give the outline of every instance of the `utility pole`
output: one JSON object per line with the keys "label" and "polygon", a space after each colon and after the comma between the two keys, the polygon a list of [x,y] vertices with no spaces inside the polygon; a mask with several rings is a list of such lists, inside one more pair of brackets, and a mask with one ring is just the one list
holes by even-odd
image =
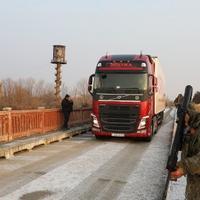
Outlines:
{"label": "utility pole", "polygon": [[61,66],[62,64],[66,64],[67,63],[65,59],[65,46],[63,45],[53,45],[53,58],[51,62],[51,63],[56,64],[55,70],[56,68],[56,72],[55,77],[56,75],[55,83],[55,100],[56,106],[59,106],[61,102],[61,85],[62,81],[61,74]]}

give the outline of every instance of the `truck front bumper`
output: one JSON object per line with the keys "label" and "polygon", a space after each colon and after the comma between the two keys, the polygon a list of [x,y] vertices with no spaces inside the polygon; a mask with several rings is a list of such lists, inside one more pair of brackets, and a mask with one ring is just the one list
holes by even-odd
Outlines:
{"label": "truck front bumper", "polygon": [[138,132],[132,133],[120,133],[108,132],[102,131],[102,130],[95,127],[92,127],[92,134],[94,134],[96,136],[101,136],[116,137],[125,137],[138,138],[142,138],[149,137],[151,133],[145,129],[137,131]]}

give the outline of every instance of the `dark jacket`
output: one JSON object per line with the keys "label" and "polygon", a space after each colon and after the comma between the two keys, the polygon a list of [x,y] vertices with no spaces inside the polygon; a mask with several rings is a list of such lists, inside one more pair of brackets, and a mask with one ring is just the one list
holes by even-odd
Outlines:
{"label": "dark jacket", "polygon": [[68,111],[68,113],[73,111],[73,101],[66,98],[65,97],[62,101],[61,105],[63,113],[67,113]]}

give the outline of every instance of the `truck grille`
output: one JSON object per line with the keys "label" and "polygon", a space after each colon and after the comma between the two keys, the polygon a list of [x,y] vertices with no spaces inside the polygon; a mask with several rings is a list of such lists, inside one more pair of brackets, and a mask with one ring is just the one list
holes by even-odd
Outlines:
{"label": "truck grille", "polygon": [[102,127],[103,130],[105,131],[112,132],[127,133],[132,132],[136,132],[138,123],[139,113],[139,106],[137,105],[132,106],[128,105],[100,105],[100,120]]}

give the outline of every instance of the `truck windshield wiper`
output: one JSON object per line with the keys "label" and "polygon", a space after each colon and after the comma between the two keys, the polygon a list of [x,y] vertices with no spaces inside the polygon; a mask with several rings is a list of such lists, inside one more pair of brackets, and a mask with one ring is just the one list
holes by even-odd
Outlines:
{"label": "truck windshield wiper", "polygon": [[137,90],[141,90],[138,88],[122,88],[120,89],[124,89]]}
{"label": "truck windshield wiper", "polygon": [[140,92],[144,90],[137,88],[120,88],[120,90],[133,91],[135,91]]}
{"label": "truck windshield wiper", "polygon": [[116,88],[112,87],[110,88],[108,88],[102,89],[107,92],[107,91],[112,92],[116,92],[118,90]]}
{"label": "truck windshield wiper", "polygon": [[98,88],[94,90],[96,91],[94,92],[116,92],[116,88]]}

